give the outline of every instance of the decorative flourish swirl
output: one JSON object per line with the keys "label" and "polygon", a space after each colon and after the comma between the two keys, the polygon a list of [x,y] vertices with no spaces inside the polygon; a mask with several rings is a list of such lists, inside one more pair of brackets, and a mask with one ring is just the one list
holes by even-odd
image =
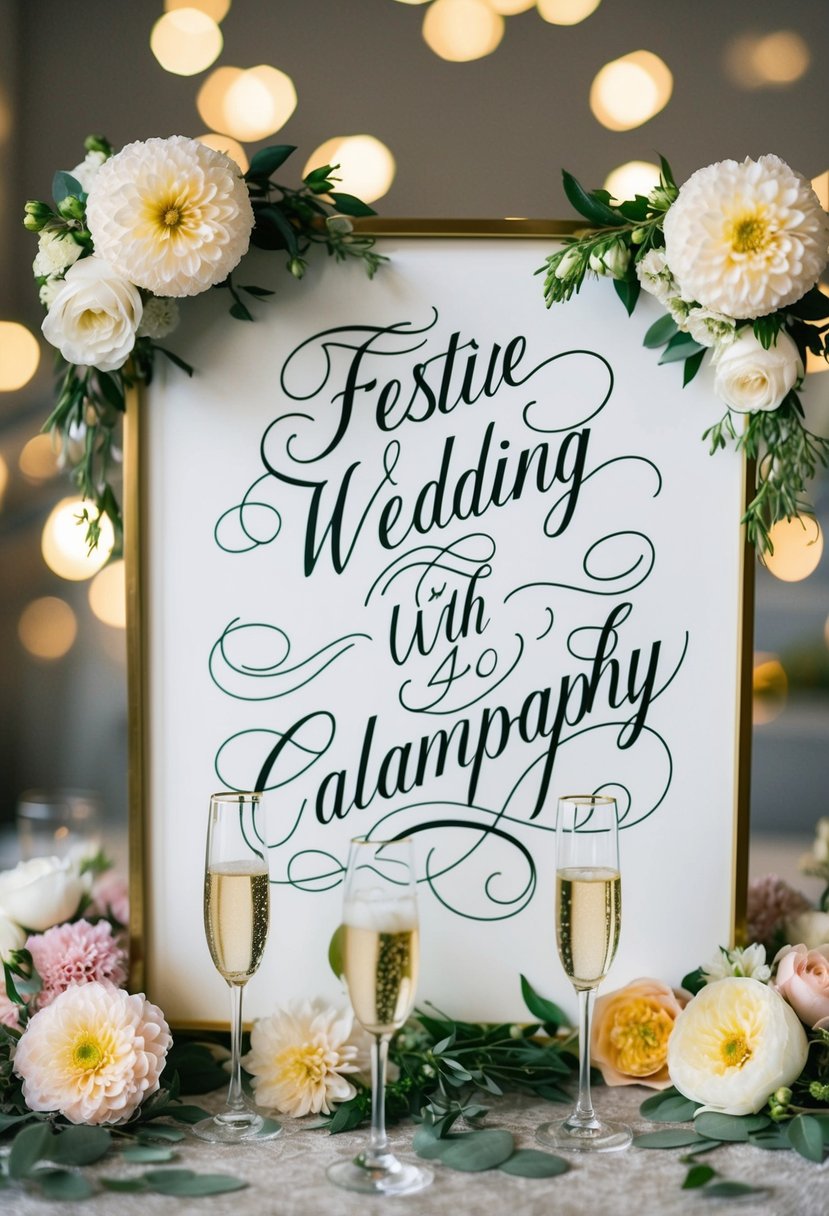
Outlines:
{"label": "decorative flourish swirl", "polygon": [[[275,625],[264,623],[244,623],[237,617],[230,621],[212,648],[209,657],[209,669],[212,680],[221,690],[237,700],[258,702],[277,699],[293,692],[309,683],[362,639],[371,640],[371,635],[363,633],[347,634],[329,643],[298,663],[285,667],[291,652],[291,642],[285,631]],[[232,654],[231,648],[244,648],[246,643],[251,645],[257,660],[256,664],[245,662]],[[258,692],[251,692],[251,682],[258,684]]]}
{"label": "decorative flourish swirl", "polygon": [[[590,586],[579,586],[575,584],[553,581],[540,581],[523,584],[513,589],[504,598],[505,603],[515,595],[528,589],[556,587],[585,594],[608,596],[626,594],[638,587],[651,575],[655,562],[655,548],[652,541],[643,533],[635,530],[625,530],[609,534],[593,543],[586,552],[581,565],[587,578],[600,583],[618,583],[636,574],[636,579],[623,586],[615,585],[604,589]],[[599,573],[595,568],[595,562],[607,553],[604,547],[619,538],[638,538],[642,543],[635,558],[625,569],[609,574]]]}
{"label": "decorative flourish swirl", "polygon": [[[436,570],[469,579],[480,570],[484,576],[489,573],[487,566],[495,556],[496,544],[488,533],[476,532],[462,536],[445,547],[433,545],[422,545],[399,555],[381,571],[369,589],[364,602],[367,607],[376,589],[382,583],[380,595],[384,596],[396,579],[411,569],[423,568],[416,587],[415,602],[420,607],[423,586]],[[479,549],[475,550],[475,542],[482,542]]]}
{"label": "decorative flourish swirl", "polygon": [[[462,704],[456,704],[449,708],[435,708],[453,686],[472,670],[469,664],[461,671],[452,670],[451,679],[446,681],[437,679],[446,663],[446,659],[433,674],[428,683],[428,687],[443,686],[443,691],[429,704],[419,705],[407,702],[404,691],[415,682],[410,679],[404,681],[398,692],[398,701],[403,708],[412,713],[428,713],[432,715],[443,716],[460,712],[472,706],[499,687],[517,667],[523,655],[525,646],[521,633],[514,633],[518,643],[517,652],[512,662],[498,678],[486,686],[473,698]],[[491,646],[481,653],[474,674],[480,680],[485,680],[497,670],[498,654]],[[484,663],[485,659],[493,664],[487,673]],[[449,655],[450,660],[455,649]]]}
{"label": "decorative flourish swirl", "polygon": [[[305,723],[304,731],[294,728],[289,738],[277,730],[262,728],[251,728],[237,732],[223,742],[216,754],[214,764],[216,774],[224,788],[231,790],[255,789],[264,792],[286,786],[308,770],[329,749],[335,733],[334,717],[325,712],[319,712]],[[261,761],[263,745],[268,746],[265,762]]]}
{"label": "decorative flourish swirl", "polygon": [[[656,488],[653,492],[652,498],[659,496],[663,483],[661,472],[655,463],[646,457],[638,455],[622,455],[608,460],[600,464],[589,473],[582,475],[580,494],[584,486],[599,473],[613,465],[625,462],[637,462],[647,466],[656,476]],[[571,491],[569,490],[559,496],[546,515],[544,522],[544,533],[548,536],[557,536],[557,530],[554,524],[554,518],[557,508],[563,503],[568,502]]]}
{"label": "decorative flourish swirl", "polygon": [[271,475],[265,474],[250,486],[240,503],[222,513],[214,526],[214,539],[218,547],[225,552],[238,554],[248,552],[260,546],[272,543],[281,532],[282,520],[279,510],[271,503],[264,501],[265,488],[261,493],[261,497],[254,497],[255,492],[264,483],[272,483]]}

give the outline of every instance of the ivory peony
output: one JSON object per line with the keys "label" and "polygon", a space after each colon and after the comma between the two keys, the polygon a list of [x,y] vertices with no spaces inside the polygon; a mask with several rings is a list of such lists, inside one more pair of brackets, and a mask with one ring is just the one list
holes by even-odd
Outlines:
{"label": "ivory peony", "polygon": [[57,1111],[73,1123],[103,1124],[125,1122],[145,1097],[156,1091],[172,1039],[162,1012],[141,994],[132,995],[106,984],[94,982],[71,986],[31,1019],[15,1051],[14,1068],[23,1081],[23,1096],[32,1111]]}
{"label": "ivory peony", "polygon": [[776,343],[765,350],[750,328],[743,328],[731,344],[719,348],[715,357],[714,391],[730,408],[738,412],[756,412],[776,409],[796,383],[802,371],[798,350],[793,340],[783,331],[778,333]]}
{"label": "ivory peony", "polygon": [[41,931],[73,917],[77,911],[84,892],[84,883],[68,860],[42,857],[19,863],[14,869],[0,873],[0,909],[17,924],[30,930]]}
{"label": "ivory peony", "polygon": [[788,1002],[801,1020],[809,1027],[829,1025],[829,944],[811,949],[802,944],[782,949],[776,957],[777,972],[773,986]]}
{"label": "ivory peony", "polygon": [[675,1021],[688,999],[688,994],[674,991],[657,980],[646,978],[634,981],[622,989],[599,997],[596,1002],[591,1039],[591,1057],[602,1073],[605,1083],[612,1086],[638,1083],[656,1089],[664,1089],[671,1084],[666,1063],[668,1043]]}
{"label": "ivory peony", "polygon": [[141,320],[143,309],[140,293],[132,284],[118,274],[109,263],[96,255],[76,263],[67,273],[61,289],[54,298],[42,325],[43,334],[51,344],[57,347],[68,362],[78,365],[94,367],[102,371],[113,371],[123,366],[133,349],[137,327]]}
{"label": "ivory peony", "polygon": [[808,1051],[807,1037],[794,1011],[771,987],[754,979],[728,977],[706,985],[679,1015],[668,1045],[668,1069],[673,1084],[682,1094],[712,1110],[737,1116],[758,1112],[777,1088],[791,1085],[805,1067]]}
{"label": "ivory peony", "polygon": [[808,181],[773,154],[754,161],[723,161],[698,170],[682,186],[663,223],[667,263],[680,286],[682,296],[712,310],[737,319],[755,318],[797,302],[817,281],[826,264],[829,241],[829,219]]}
{"label": "ivory peony", "polygon": [[355,1024],[352,1011],[347,1008],[326,1006],[322,1000],[295,1003],[255,1023],[251,1035],[251,1051],[243,1060],[244,1066],[252,1075],[257,1104],[297,1117],[310,1113],[330,1114],[333,1106],[354,1096],[357,1091],[346,1076],[360,1072],[365,1066],[365,1055],[368,1036]]}
{"label": "ivory peony", "polygon": [[98,169],[89,193],[86,214],[97,254],[108,260],[123,277],[161,297],[194,296],[225,279],[247,250],[254,219],[246,185],[237,165],[225,155],[182,135],[130,143]]}

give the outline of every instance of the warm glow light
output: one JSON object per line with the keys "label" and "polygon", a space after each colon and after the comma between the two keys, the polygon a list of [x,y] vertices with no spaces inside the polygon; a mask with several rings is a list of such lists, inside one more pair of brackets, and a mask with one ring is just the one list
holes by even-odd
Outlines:
{"label": "warm glow light", "polygon": [[215,69],[205,80],[199,90],[196,101],[198,112],[207,126],[216,130],[221,130],[225,121],[224,105],[229,89],[243,74],[241,68],[225,66]]}
{"label": "warm glow light", "polygon": [[213,63],[221,52],[223,45],[222,33],[214,20],[196,7],[182,7],[166,13],[154,24],[150,38],[151,50],[162,67],[168,72],[184,76],[190,76],[202,72]]}
{"label": "warm glow light", "polygon": [[8,466],[1,454],[0,456],[0,506],[1,508],[4,495],[7,487],[9,476]]}
{"label": "warm glow light", "polygon": [[600,0],[537,0],[538,11],[544,20],[554,24],[563,25],[574,25],[584,20],[598,8]]}
{"label": "warm glow light", "polygon": [[752,34],[745,34],[733,39],[725,49],[725,69],[732,81],[742,88],[749,89],[785,87],[799,80],[809,68],[811,56],[808,44],[799,33],[788,30],[779,30],[760,37]]}
{"label": "warm glow light", "polygon": [[52,444],[52,440],[49,434],[40,434],[35,436],[26,443],[20,453],[18,460],[19,469],[27,480],[36,484],[49,480],[58,472],[57,456]]}
{"label": "warm glow light", "polygon": [[99,571],[109,557],[113,547],[114,539],[112,525],[106,516],[101,521],[101,536],[98,546],[88,555],[86,540],[86,525],[77,522],[79,516],[85,508],[94,514],[94,507],[77,497],[62,499],[50,513],[42,532],[41,547],[45,562],[54,573],[67,580],[78,581],[90,578]]}
{"label": "warm glow light", "polygon": [[754,656],[753,679],[753,721],[755,725],[761,725],[769,722],[778,717],[785,707],[788,690],[788,681],[784,668],[776,655],[759,652]]}
{"label": "warm glow light", "polygon": [[464,62],[482,58],[495,50],[503,37],[505,23],[499,13],[495,12],[485,0],[435,0],[425,13],[422,32],[427,44],[433,52],[443,59],[454,62]]}
{"label": "warm glow light", "polygon": [[280,129],[290,118],[297,104],[296,90],[290,77],[282,71],[267,65],[260,65],[239,74],[227,90],[222,107],[223,122],[209,124],[241,141],[254,141],[266,138]]}
{"label": "warm glow light", "polygon": [[303,171],[304,177],[314,168],[327,164],[340,166],[335,175],[341,179],[336,184],[337,191],[353,194],[368,203],[375,201],[386,193],[392,184],[396,170],[394,157],[384,143],[369,134],[335,137],[322,144],[310,157]]}
{"label": "warm glow light", "polygon": [[0,391],[15,391],[23,387],[35,375],[40,359],[40,347],[36,338],[24,325],[10,321],[0,321]]}
{"label": "warm glow light", "polygon": [[488,0],[489,5],[495,12],[505,16],[510,16],[519,14],[526,11],[535,6],[536,0]]}
{"label": "warm glow light", "polygon": [[829,211],[829,169],[812,179],[811,184],[824,210]]}
{"label": "warm glow light", "polygon": [[604,187],[618,202],[633,198],[637,194],[647,196],[659,182],[660,169],[655,163],[635,160],[624,163],[612,171],[605,180]]}
{"label": "warm glow light", "polygon": [[249,166],[249,161],[244,149],[238,141],[227,135],[211,132],[198,137],[198,141],[211,148],[226,154],[237,164],[242,172],[246,172]]}
{"label": "warm glow light", "polygon": [[164,7],[167,12],[187,7],[199,10],[218,24],[223,20],[230,8],[231,0],[165,0]]}
{"label": "warm glow light", "polygon": [[126,625],[126,591],[124,561],[118,560],[107,565],[93,578],[88,590],[88,596],[90,607],[94,615],[105,624],[122,630]]}
{"label": "warm glow light", "polygon": [[820,527],[816,519],[810,515],[779,521],[769,531],[774,550],[774,554],[766,554],[763,560],[768,570],[782,581],[793,582],[805,579],[817,568],[823,551],[823,539]]}
{"label": "warm glow light", "polygon": [[65,655],[73,645],[77,634],[77,621],[72,609],[63,599],[48,596],[31,601],[23,611],[18,622],[18,636],[25,649],[32,655],[40,659],[55,660]]}
{"label": "warm glow light", "polygon": [[608,63],[597,74],[590,89],[590,107],[598,121],[610,130],[619,131],[632,129],[645,123],[664,108],[671,96],[673,87],[673,77],[667,65],[656,55],[644,50],[638,50]]}

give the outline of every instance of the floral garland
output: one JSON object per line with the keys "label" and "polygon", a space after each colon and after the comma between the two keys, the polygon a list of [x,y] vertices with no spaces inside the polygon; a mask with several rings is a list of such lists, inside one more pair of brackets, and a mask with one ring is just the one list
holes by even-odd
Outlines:
{"label": "floral garland", "polygon": [[829,463],[829,440],[807,430],[800,395],[808,352],[828,360],[829,300],[816,285],[827,264],[829,218],[807,180],[773,154],[754,161],[724,161],[698,170],[678,189],[668,162],[662,157],[659,185],[648,195],[617,203],[606,190],[587,191],[567,171],[563,174],[566,197],[591,226],[545,260],[544,294],[547,306],[570,299],[590,273],[609,277],[630,315],[643,288],[668,310],[645,334],[644,346],[663,350],[659,363],[681,362],[685,386],[695,377],[710,349],[714,366],[714,391],[727,407],[724,417],[704,433],[712,454],[732,441],[757,463],[755,494],[744,515],[748,538],[760,555],[773,551],[770,530],[777,521],[813,512],[804,497],[807,481]]}
{"label": "floral garland", "polygon": [[86,158],[70,172],[56,172],[53,183],[53,205],[33,199],[25,204],[24,227],[40,236],[33,268],[41,302],[48,310],[41,330],[59,353],[57,402],[45,424],[84,499],[93,505],[82,514],[90,547],[98,545],[102,516],[108,516],[114,528],[116,553],[122,546],[121,508],[111,483],[113,464],[117,461],[116,426],[126,407],[126,393],[136,382],[151,383],[156,356],[162,354],[190,375],[193,369],[160,342],[172,333],[179,321],[178,300],[219,286],[230,294],[230,315],[239,321],[253,321],[251,305],[275,294],[257,285],[236,285],[232,275],[250,246],[281,253],[291,276],[302,279],[311,247],[320,245],[338,261],[361,260],[370,278],[385,259],[374,251],[374,239],[355,234],[349,216],[368,216],[376,213],[355,196],[335,190],[337,166],[323,165],[307,174],[299,190],[282,186],[271,178],[296,148],[283,144],[258,151],[245,175],[229,157],[185,136],[131,142],[116,154],[105,138],[91,135],[85,142]]}

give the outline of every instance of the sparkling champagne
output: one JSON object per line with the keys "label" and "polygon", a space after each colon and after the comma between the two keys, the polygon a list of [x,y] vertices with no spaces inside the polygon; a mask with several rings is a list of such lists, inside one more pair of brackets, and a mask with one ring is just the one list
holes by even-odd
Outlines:
{"label": "sparkling champagne", "polygon": [[351,1001],[356,1017],[365,1029],[376,1035],[390,1034],[404,1023],[412,1009],[417,981],[419,950],[419,937],[416,910],[412,901],[356,899],[348,902],[344,909],[344,968]]}
{"label": "sparkling champagne", "polygon": [[204,914],[206,935],[214,966],[230,984],[244,984],[259,967],[266,942],[269,920],[269,877],[267,867],[259,860],[217,862],[210,865],[205,873]]}
{"label": "sparkling champagne", "polygon": [[621,913],[621,880],[618,870],[601,867],[564,868],[557,872],[556,895],[559,913],[557,920],[557,934],[559,954],[566,974],[577,989],[596,988],[607,973],[615,955],[619,940]]}

